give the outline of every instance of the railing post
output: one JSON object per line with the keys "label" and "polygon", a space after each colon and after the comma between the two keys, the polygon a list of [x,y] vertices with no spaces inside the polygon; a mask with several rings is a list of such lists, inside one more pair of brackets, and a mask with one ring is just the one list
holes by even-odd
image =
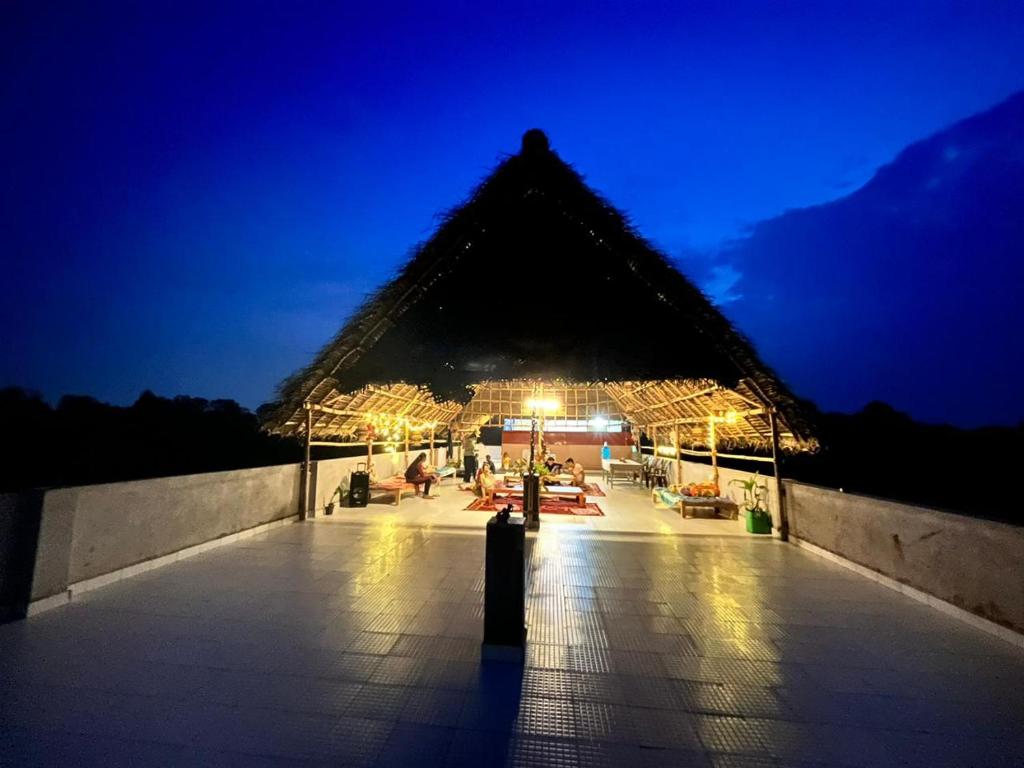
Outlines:
{"label": "railing post", "polygon": [[309,502],[311,467],[311,453],[312,409],[306,403],[306,423],[304,455],[300,479],[299,508],[298,512],[300,521],[307,519],[309,508]]}
{"label": "railing post", "polygon": [[784,486],[780,471],[779,438],[775,409],[773,408],[768,411],[771,430],[772,446],[772,460],[774,475],[776,483],[779,512],[779,536],[782,541],[788,541],[789,529]]}

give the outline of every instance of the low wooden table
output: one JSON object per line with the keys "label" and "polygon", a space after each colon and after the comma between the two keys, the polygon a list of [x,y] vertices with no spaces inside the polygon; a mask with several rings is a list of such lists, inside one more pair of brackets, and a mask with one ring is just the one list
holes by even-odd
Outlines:
{"label": "low wooden table", "polygon": [[687,507],[694,512],[698,509],[712,509],[716,517],[721,512],[726,519],[736,520],[738,516],[738,506],[735,501],[727,497],[710,497],[688,496],[671,492],[664,488],[653,488],[652,493],[652,501],[657,502],[659,501],[678,511],[681,517],[696,517],[696,514],[686,514]]}
{"label": "low wooden table", "polygon": [[[540,488],[540,496],[562,497],[575,498],[578,507],[584,507],[586,503],[586,489],[576,486],[545,486],[542,484]],[[511,486],[496,486],[494,490],[494,497],[503,496],[522,496],[524,488],[522,484]]]}

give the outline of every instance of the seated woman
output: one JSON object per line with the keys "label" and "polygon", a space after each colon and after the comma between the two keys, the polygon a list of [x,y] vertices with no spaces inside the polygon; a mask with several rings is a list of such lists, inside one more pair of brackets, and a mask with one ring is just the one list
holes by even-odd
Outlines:
{"label": "seated woman", "polygon": [[423,488],[422,497],[426,499],[435,498],[430,495],[430,484],[438,479],[437,475],[426,471],[425,463],[426,459],[426,453],[421,453],[417,457],[409,466],[405,473],[405,480],[415,486],[417,495],[422,484]]}
{"label": "seated woman", "polygon": [[503,471],[507,472],[511,470],[513,463],[511,458],[508,452],[504,452],[502,458],[502,467]]}
{"label": "seated woman", "polygon": [[497,483],[496,478],[492,470],[493,464],[485,463],[478,474],[478,480],[481,497],[484,502],[493,504],[494,500],[494,491]]}
{"label": "seated woman", "polygon": [[575,462],[571,457],[566,460],[564,467],[565,472],[572,476],[571,485],[582,488],[585,484],[585,471],[582,464]]}
{"label": "seated woman", "polygon": [[544,465],[550,474],[556,474],[560,472],[562,468],[561,464],[557,463],[554,455],[550,455],[545,459]]}

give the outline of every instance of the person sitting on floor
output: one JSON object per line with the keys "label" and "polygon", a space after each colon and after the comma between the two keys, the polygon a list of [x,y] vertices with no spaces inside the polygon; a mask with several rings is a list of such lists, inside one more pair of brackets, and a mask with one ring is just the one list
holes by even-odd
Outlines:
{"label": "person sitting on floor", "polygon": [[405,480],[415,486],[415,491],[418,495],[421,484],[423,487],[422,497],[426,499],[435,498],[430,495],[430,489],[431,483],[437,480],[438,476],[432,473],[428,473],[425,468],[426,453],[421,453],[417,457],[409,466],[405,473]]}
{"label": "person sitting on floor", "polygon": [[562,468],[561,464],[557,463],[555,456],[552,454],[547,456],[544,465],[550,474],[556,474],[560,472]]}
{"label": "person sitting on floor", "polygon": [[489,467],[492,474],[497,471],[495,465],[492,460],[489,454],[486,454],[484,460],[483,465]]}
{"label": "person sitting on floor", "polygon": [[489,504],[494,504],[494,493],[497,481],[492,469],[493,464],[489,462],[485,462],[478,475],[478,480],[481,497],[483,502]]}
{"label": "person sitting on floor", "polygon": [[571,482],[572,486],[581,487],[585,486],[585,472],[582,464],[575,462],[571,457],[566,460],[564,467],[566,473],[572,476]]}
{"label": "person sitting on floor", "polygon": [[513,462],[508,452],[504,452],[502,458],[502,467],[503,471],[507,472],[511,470],[513,465]]}

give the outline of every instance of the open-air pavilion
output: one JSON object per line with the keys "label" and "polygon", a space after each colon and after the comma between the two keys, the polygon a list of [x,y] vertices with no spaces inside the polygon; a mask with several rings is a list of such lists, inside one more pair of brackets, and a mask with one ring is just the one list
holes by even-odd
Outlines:
{"label": "open-air pavilion", "polygon": [[[540,452],[546,418],[594,433],[610,422],[622,426],[637,444],[642,433],[653,442],[652,457],[671,460],[667,479],[675,484],[708,479],[719,486],[718,457],[740,452],[747,461],[765,463],[763,475],[777,477],[781,453],[816,449],[816,441],[796,399],[746,340],[696,287],[550,149],[542,132],[526,133],[520,152],[506,159],[413,255],[398,276],[369,298],[311,364],[282,384],[280,400],[265,414],[268,429],[305,440],[308,465],[311,448],[363,446],[402,454],[400,470],[408,463],[410,447],[435,446],[484,425],[537,420]],[[698,477],[684,477],[685,457],[710,459],[710,469]],[[776,525],[785,532],[784,510],[775,499]],[[614,446],[614,459],[628,455],[628,439]],[[307,472],[305,512],[315,507]]]}

